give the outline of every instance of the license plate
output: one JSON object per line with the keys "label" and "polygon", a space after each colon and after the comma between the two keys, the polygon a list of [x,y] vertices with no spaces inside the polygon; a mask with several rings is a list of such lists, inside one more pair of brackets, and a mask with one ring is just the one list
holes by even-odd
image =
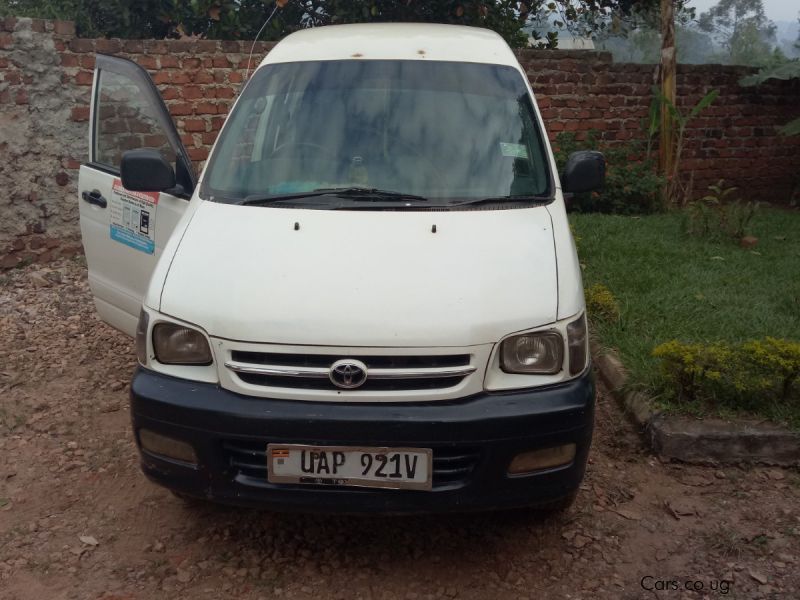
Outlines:
{"label": "license plate", "polygon": [[267,444],[268,478],[269,483],[291,483],[400,489],[431,490],[432,480],[432,450],[421,448],[398,448]]}

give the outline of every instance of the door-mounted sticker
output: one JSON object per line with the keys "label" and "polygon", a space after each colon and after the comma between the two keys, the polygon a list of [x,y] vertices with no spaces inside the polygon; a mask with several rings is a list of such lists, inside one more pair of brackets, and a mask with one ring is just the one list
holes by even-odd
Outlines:
{"label": "door-mounted sticker", "polygon": [[148,254],[154,254],[155,248],[155,219],[159,192],[136,192],[125,189],[119,178],[115,178],[112,187],[110,202],[110,235],[111,239]]}

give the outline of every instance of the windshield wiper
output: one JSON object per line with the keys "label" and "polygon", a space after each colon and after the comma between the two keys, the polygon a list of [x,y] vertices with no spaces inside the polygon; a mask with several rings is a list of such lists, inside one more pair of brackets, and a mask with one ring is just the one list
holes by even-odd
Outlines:
{"label": "windshield wiper", "polygon": [[553,197],[549,195],[509,195],[505,196],[487,197],[467,200],[450,204],[449,206],[457,206],[474,205],[509,202],[528,203],[533,205],[538,204],[544,204],[553,200]]}
{"label": "windshield wiper", "polygon": [[408,200],[427,202],[427,198],[417,195],[375,188],[353,187],[343,188],[321,188],[305,192],[277,195],[262,195],[258,194],[250,195],[234,203],[241,205],[261,205],[328,195],[338,197],[351,198],[357,200],[365,199],[370,200],[395,200],[399,201]]}
{"label": "windshield wiper", "polygon": [[354,187],[347,187],[345,188],[338,188],[320,189],[314,191],[321,192],[326,192],[338,196],[361,199],[362,198],[374,198],[382,200],[392,199],[403,200],[410,200],[427,202],[428,198],[419,195],[376,188]]}

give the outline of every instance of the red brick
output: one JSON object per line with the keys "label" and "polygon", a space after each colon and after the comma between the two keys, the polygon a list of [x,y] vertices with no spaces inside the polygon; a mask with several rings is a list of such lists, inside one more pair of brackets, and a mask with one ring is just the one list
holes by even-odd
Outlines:
{"label": "red brick", "polygon": [[0,32],[0,49],[8,49],[12,48],[13,43],[13,39],[11,34],[6,32]]}
{"label": "red brick", "polygon": [[209,90],[205,90],[198,86],[184,86],[182,96],[186,99],[196,99],[213,96],[209,92]]}
{"label": "red brick", "polygon": [[230,99],[235,97],[235,92],[232,88],[228,87],[220,87],[216,89],[216,97],[223,99]]}
{"label": "red brick", "polygon": [[167,46],[166,42],[162,41],[148,41],[145,46],[148,53],[162,55],[167,53]]}
{"label": "red brick", "polygon": [[95,40],[79,38],[75,38],[70,41],[69,47],[72,52],[79,53],[89,53],[95,51],[94,42]]}
{"label": "red brick", "polygon": [[192,70],[199,68],[202,64],[200,59],[196,58],[184,58],[181,65],[183,69]]}
{"label": "red brick", "polygon": [[199,119],[188,119],[183,122],[183,130],[186,132],[203,132],[207,131],[208,124],[205,120]]}
{"label": "red brick", "polygon": [[203,69],[195,73],[193,78],[193,83],[199,84],[203,84],[214,83],[215,79],[212,73],[207,70]]}
{"label": "red brick", "polygon": [[194,161],[200,161],[205,160],[208,156],[209,152],[208,148],[202,147],[198,148],[188,148],[187,151],[190,159]]}
{"label": "red brick", "polygon": [[166,139],[163,135],[157,134],[152,134],[143,136],[142,141],[142,146],[145,147],[158,148],[163,146],[167,143]]}
{"label": "red brick", "polygon": [[187,73],[180,71],[171,73],[171,77],[172,83],[177,84],[181,84],[190,83],[192,79]]}
{"label": "red brick", "polygon": [[233,71],[228,74],[228,81],[231,83],[240,83],[244,80],[242,74],[236,71]]}
{"label": "red brick", "polygon": [[96,39],[96,51],[100,53],[111,54],[115,54],[120,52],[122,45],[120,39],[101,39]]}
{"label": "red brick", "polygon": [[94,73],[91,71],[79,71],[75,77],[75,81],[77,85],[92,85],[93,81]]}
{"label": "red brick", "polygon": [[213,57],[212,62],[213,67],[218,68],[229,68],[231,65],[227,58],[223,56],[224,57]]}
{"label": "red brick", "polygon": [[54,23],[54,33],[59,35],[70,36],[75,36],[75,23],[71,21],[63,21],[55,20]]}
{"label": "red brick", "polygon": [[26,88],[20,88],[15,92],[14,100],[16,104],[21,105],[28,104],[29,100]]}
{"label": "red brick", "polygon": [[216,53],[219,47],[217,41],[211,40],[201,40],[197,42],[196,48],[196,52],[201,53]]}
{"label": "red brick", "polygon": [[202,133],[201,138],[202,143],[209,146],[213,144],[216,140],[218,133],[217,131],[208,132]]}
{"label": "red brick", "polygon": [[173,86],[171,86],[160,90],[161,96],[165,101],[170,100],[175,100],[180,98],[180,89]]}
{"label": "red brick", "polygon": [[141,66],[146,69],[155,70],[158,68],[157,58],[155,56],[147,55],[143,55],[136,58],[136,62]]}
{"label": "red brick", "polygon": [[168,106],[171,115],[176,116],[183,116],[192,115],[194,111],[193,106],[188,103],[175,103]]}
{"label": "red brick", "polygon": [[218,110],[218,105],[208,102],[201,102],[196,105],[195,109],[197,115],[204,114],[217,114]]}
{"label": "red brick", "polygon": [[72,54],[61,54],[60,57],[61,66],[66,67],[75,67],[79,66],[79,56]]}
{"label": "red brick", "polygon": [[191,53],[195,52],[195,48],[196,42],[188,40],[171,40],[170,43],[170,51],[172,54],[183,53]]}
{"label": "red brick", "polygon": [[221,47],[224,52],[242,53],[242,44],[237,41],[221,41]]}
{"label": "red brick", "polygon": [[46,29],[46,21],[42,19],[31,19],[31,31],[38,33],[45,33]]}
{"label": "red brick", "polygon": [[171,78],[169,72],[160,70],[154,74],[152,78],[155,84],[166,84],[170,83]]}
{"label": "red brick", "polygon": [[134,54],[141,54],[144,50],[144,44],[143,40],[124,40],[122,43],[123,50],[127,53]]}
{"label": "red brick", "polygon": [[88,55],[83,55],[79,57],[79,63],[81,67],[90,69],[94,69],[95,65],[95,55],[91,54],[86,54]]}
{"label": "red brick", "polygon": [[3,19],[3,24],[2,29],[10,32],[14,31],[17,23],[17,18],[8,16]]}
{"label": "red brick", "polygon": [[179,67],[179,62],[178,58],[172,55],[166,55],[159,58],[161,68],[175,68]]}
{"label": "red brick", "polygon": [[81,122],[88,121],[90,117],[90,106],[74,106],[71,110],[71,119],[74,121]]}

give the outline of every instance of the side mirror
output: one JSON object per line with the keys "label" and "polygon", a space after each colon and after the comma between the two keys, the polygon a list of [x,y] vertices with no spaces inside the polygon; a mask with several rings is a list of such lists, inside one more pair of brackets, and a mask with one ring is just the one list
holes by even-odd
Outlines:
{"label": "side mirror", "polygon": [[561,177],[562,189],[564,193],[582,193],[601,189],[604,183],[605,171],[605,160],[603,154],[597,151],[580,151],[570,154]]}
{"label": "side mirror", "polygon": [[122,185],[127,189],[132,191],[153,192],[164,191],[175,187],[176,183],[175,173],[172,167],[164,158],[158,150],[150,148],[143,148],[127,151],[123,154],[120,168]]}

